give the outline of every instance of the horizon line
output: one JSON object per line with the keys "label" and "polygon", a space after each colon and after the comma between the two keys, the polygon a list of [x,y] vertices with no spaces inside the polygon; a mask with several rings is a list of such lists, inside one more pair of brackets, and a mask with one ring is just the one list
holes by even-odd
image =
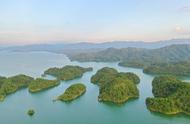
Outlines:
{"label": "horizon line", "polygon": [[59,44],[78,44],[82,43],[93,44],[99,44],[110,43],[119,42],[138,43],[136,42],[143,43],[155,43],[162,42],[166,42],[174,40],[189,40],[190,42],[190,38],[170,38],[172,39],[158,40],[152,41],[136,40],[120,40],[104,41],[97,42],[87,41],[72,41],[74,42],[66,41],[52,41],[44,42],[40,41],[42,42],[28,43],[25,44],[21,43],[9,43],[5,44],[7,43],[1,43],[3,44],[0,43],[1,46],[2,44],[2,47],[11,46],[21,46],[36,45],[52,45],[56,44],[54,45]]}

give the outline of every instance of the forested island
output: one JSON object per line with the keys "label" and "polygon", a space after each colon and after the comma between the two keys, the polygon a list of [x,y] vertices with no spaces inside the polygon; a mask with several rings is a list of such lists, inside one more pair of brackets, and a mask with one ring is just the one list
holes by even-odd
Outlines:
{"label": "forested island", "polygon": [[139,92],[136,85],[137,84],[141,81],[140,80],[138,76],[132,73],[117,72],[117,70],[113,68],[105,67],[99,70],[98,70],[96,74],[92,76],[91,81],[93,83],[98,85],[99,87],[99,94],[98,99],[99,101],[116,103],[117,104],[125,103],[128,99],[133,98],[138,98],[139,96]]}
{"label": "forested island", "polygon": [[47,69],[44,73],[44,75],[51,75],[55,77],[59,80],[66,80],[64,81],[71,80],[77,78],[78,78],[82,77],[84,73],[88,71],[92,71],[92,68],[91,67],[87,68],[85,68],[78,66],[74,66],[68,65],[61,68],[57,68],[57,67]]}
{"label": "forested island", "polygon": [[29,109],[27,112],[27,113],[29,116],[33,116],[35,113],[36,112],[32,109]]}
{"label": "forested island", "polygon": [[155,98],[147,98],[146,101],[147,108],[152,111],[159,112],[165,114],[173,114],[184,113],[188,115],[190,115],[190,83],[184,82],[183,82],[175,77],[173,76],[158,76],[160,77],[155,77],[152,83],[153,88],[152,90]]}
{"label": "forested island", "polygon": [[28,90],[29,88],[29,91],[33,93],[38,92],[51,88],[59,85],[60,83],[60,81],[56,80],[50,80],[39,78],[38,78],[34,80],[29,84]]}
{"label": "forested island", "polygon": [[118,65],[120,66],[127,67],[140,68],[144,68],[146,66],[143,62],[137,61],[129,61],[125,62],[127,61],[121,61],[123,62],[119,62]]}
{"label": "forested island", "polygon": [[68,102],[74,100],[82,95],[86,92],[86,86],[84,84],[78,83],[76,84],[74,84],[67,88],[63,94],[59,96],[58,96],[56,100],[60,100],[66,102]]}
{"label": "forested island", "polygon": [[34,80],[32,77],[21,74],[19,75],[18,75],[10,77],[0,77],[0,101],[3,101],[7,95],[8,95],[15,92],[20,89],[25,88],[27,88],[30,83]]}

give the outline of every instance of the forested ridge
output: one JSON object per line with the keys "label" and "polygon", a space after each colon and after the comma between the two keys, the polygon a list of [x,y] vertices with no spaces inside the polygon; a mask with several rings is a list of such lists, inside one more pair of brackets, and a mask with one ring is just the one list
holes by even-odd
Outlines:
{"label": "forested ridge", "polygon": [[123,49],[110,48],[98,52],[82,53],[69,56],[70,60],[75,60],[83,62],[89,61],[102,62],[119,62],[120,67],[121,66],[128,67],[143,68],[143,72],[145,73],[152,74],[170,74],[184,76],[189,76],[190,74],[190,45],[170,45],[172,46],[168,46],[156,49],[133,48],[121,48]]}
{"label": "forested ridge", "polygon": [[175,77],[173,76],[158,76],[160,77],[155,77],[152,83],[152,87],[153,87],[152,91],[153,91],[154,98],[147,98],[146,101],[147,108],[152,111],[154,111],[166,114],[173,114],[184,113],[190,115],[190,83],[184,82],[183,82]]}

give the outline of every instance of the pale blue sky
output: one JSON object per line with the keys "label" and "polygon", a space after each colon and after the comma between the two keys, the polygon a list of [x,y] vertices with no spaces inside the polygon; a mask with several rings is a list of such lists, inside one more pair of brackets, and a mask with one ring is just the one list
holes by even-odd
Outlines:
{"label": "pale blue sky", "polygon": [[36,43],[59,42],[63,41],[70,42],[79,42],[83,41],[92,42],[98,42],[120,40],[135,40],[154,41],[175,38],[190,38],[190,0],[0,0],[0,43],[3,44],[9,43],[10,44],[15,44],[19,43],[24,44]]}

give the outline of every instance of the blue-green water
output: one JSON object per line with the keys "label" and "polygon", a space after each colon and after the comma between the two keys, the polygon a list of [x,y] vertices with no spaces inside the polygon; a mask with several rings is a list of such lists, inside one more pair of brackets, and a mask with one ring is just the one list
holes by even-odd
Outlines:
{"label": "blue-green water", "polygon": [[[11,76],[16,74],[23,73],[35,77],[40,77],[44,70],[50,67],[60,67],[66,65],[77,65],[85,67],[93,67],[94,71],[85,73],[82,78],[76,79],[71,81],[63,82],[57,87],[35,94],[30,94],[26,88],[6,97],[5,101],[0,103],[0,124],[190,124],[190,117],[183,115],[170,116],[166,116],[159,114],[149,112],[146,108],[145,101],[146,97],[152,96],[151,89],[151,82],[154,76],[147,75],[143,73],[141,69],[119,67],[116,63],[102,63],[90,62],[86,63],[72,62],[65,56],[60,54],[56,54],[45,52],[17,53],[0,52],[0,75],[5,76]],[[99,69],[106,66],[115,68],[119,71],[126,72],[133,72],[140,77],[141,81],[138,87],[140,91],[140,98],[136,100],[128,101],[126,104],[119,106],[111,104],[106,104],[98,102],[97,98],[98,94],[98,87],[90,82],[90,77]],[[64,92],[67,87],[74,83],[80,83],[84,83],[87,87],[87,92],[83,96],[76,100],[71,103],[55,102],[52,101],[54,98]],[[29,117],[26,112],[30,108],[35,108],[36,113],[33,117]],[[185,80],[190,81],[187,77]]]}

